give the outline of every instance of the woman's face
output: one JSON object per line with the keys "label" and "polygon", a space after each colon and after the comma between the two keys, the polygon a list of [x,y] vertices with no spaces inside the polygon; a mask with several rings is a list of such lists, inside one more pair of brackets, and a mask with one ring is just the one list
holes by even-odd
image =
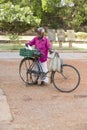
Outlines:
{"label": "woman's face", "polygon": [[41,38],[45,35],[41,32],[37,32],[37,36],[40,38]]}

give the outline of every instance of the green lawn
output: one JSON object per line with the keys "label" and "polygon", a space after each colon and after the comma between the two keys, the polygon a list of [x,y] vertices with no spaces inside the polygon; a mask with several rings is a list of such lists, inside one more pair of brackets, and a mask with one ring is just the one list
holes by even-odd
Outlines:
{"label": "green lawn", "polygon": [[74,43],[72,44],[72,48],[69,48],[69,47],[68,43],[64,43],[63,45],[62,43],[62,49],[61,47],[60,49],[58,44],[53,44],[52,47],[53,49],[66,50],[87,50],[87,44],[78,44]]}
{"label": "green lawn", "polygon": [[[63,50],[87,50],[87,44],[77,44],[73,43],[72,46],[72,48],[69,48],[68,43],[66,43],[62,44],[62,48],[59,48],[59,44],[56,43],[52,45],[53,50],[54,49]],[[0,44],[0,51],[11,50],[18,50],[23,47],[24,47],[24,44],[10,44],[12,43],[7,44],[5,43],[3,44],[4,43]]]}
{"label": "green lawn", "polygon": [[[85,44],[81,43],[83,44],[74,43],[72,44],[72,48],[69,48],[69,47],[68,43],[64,43],[62,44],[62,48],[59,48],[59,44],[56,42],[57,43],[53,43],[52,46],[53,49],[66,50],[87,50],[87,43]],[[22,45],[20,41],[19,40],[17,44],[16,41],[14,44],[8,43],[0,43],[0,51],[9,50],[18,50],[22,47],[24,47],[23,43]],[[79,32],[75,33],[76,40],[77,39],[82,40],[83,38],[83,42],[85,39],[87,42],[87,33],[82,32]],[[19,39],[21,37],[21,39],[31,40],[33,37],[33,36],[19,36]],[[0,36],[1,39],[7,38],[4,36]]]}
{"label": "green lawn", "polygon": [[0,51],[9,50],[18,50],[24,46],[21,44],[10,44],[12,43],[8,44],[4,43],[5,44],[0,44]]}

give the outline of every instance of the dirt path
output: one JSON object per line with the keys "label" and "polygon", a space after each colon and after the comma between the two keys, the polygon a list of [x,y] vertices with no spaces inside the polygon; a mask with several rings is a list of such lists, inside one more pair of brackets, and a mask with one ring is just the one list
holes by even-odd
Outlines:
{"label": "dirt path", "polygon": [[16,128],[12,130],[87,130],[87,68],[87,60],[65,60],[65,62],[73,65],[79,69],[81,77],[81,82],[79,87],[73,92],[68,94],[62,93],[58,91],[51,85],[43,87],[37,86],[26,87],[21,80],[19,76],[18,70],[19,62],[20,64],[20,59],[16,60],[0,60],[0,84],[0,88],[3,89],[7,97],[7,98],[13,118],[13,121],[9,123],[0,123],[4,128],[1,130],[5,130],[3,129],[6,128],[6,130],[10,130],[10,128]]}

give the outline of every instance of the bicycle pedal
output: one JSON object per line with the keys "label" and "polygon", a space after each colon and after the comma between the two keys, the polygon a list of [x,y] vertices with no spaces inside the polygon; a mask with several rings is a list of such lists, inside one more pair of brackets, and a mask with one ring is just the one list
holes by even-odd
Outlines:
{"label": "bicycle pedal", "polygon": [[30,86],[28,85],[30,84],[26,83],[26,87]]}

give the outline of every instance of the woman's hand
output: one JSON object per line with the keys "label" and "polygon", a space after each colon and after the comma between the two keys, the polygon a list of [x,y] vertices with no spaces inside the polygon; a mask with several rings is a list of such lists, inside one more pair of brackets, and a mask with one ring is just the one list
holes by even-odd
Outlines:
{"label": "woman's hand", "polygon": [[49,52],[50,54],[54,53],[54,51],[50,49]]}
{"label": "woman's hand", "polygon": [[28,47],[28,43],[25,43],[25,46]]}

